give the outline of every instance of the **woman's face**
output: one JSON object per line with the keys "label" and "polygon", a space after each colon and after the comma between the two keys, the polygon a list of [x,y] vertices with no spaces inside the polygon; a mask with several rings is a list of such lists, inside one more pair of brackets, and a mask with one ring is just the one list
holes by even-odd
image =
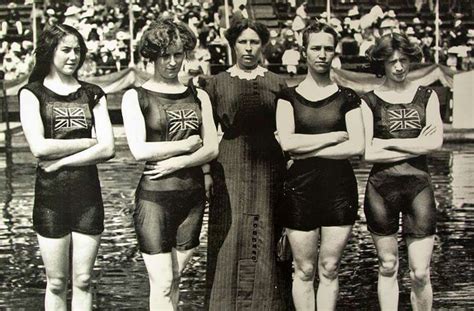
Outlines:
{"label": "woman's face", "polygon": [[391,80],[395,82],[403,82],[406,78],[408,74],[410,66],[410,58],[397,50],[384,62],[385,73],[386,77]]}
{"label": "woman's face", "polygon": [[262,43],[259,36],[253,29],[247,28],[240,35],[237,39],[235,44],[234,49],[236,55],[236,59],[238,66],[242,69],[254,69],[258,64],[259,57],[261,53]]}
{"label": "woman's face", "polygon": [[332,61],[335,55],[335,46],[334,38],[331,34],[324,32],[318,32],[309,34],[308,43],[306,50],[306,55],[308,68],[313,71],[317,73],[327,73],[330,69]]}
{"label": "woman's face", "polygon": [[182,42],[178,40],[175,44],[168,46],[165,52],[162,56],[159,56],[155,62],[155,73],[158,73],[163,79],[167,80],[171,80],[176,79],[183,63],[185,55]]}
{"label": "woman's face", "polygon": [[77,37],[73,35],[67,35],[61,39],[58,45],[55,50],[53,58],[52,69],[64,75],[68,76],[72,76],[78,67],[80,60],[80,48],[79,41]]}

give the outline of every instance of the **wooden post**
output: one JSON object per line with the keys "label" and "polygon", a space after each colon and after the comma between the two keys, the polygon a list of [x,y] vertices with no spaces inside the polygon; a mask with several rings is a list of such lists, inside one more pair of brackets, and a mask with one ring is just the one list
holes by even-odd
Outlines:
{"label": "wooden post", "polygon": [[440,27],[439,8],[439,0],[436,0],[435,9],[435,63],[438,64],[439,64],[439,54],[441,46],[440,41]]}
{"label": "wooden post", "polygon": [[129,45],[130,53],[130,60],[129,67],[133,67],[135,64],[134,58],[133,37],[134,24],[133,5],[133,1],[131,0],[129,2],[129,23],[130,41]]}

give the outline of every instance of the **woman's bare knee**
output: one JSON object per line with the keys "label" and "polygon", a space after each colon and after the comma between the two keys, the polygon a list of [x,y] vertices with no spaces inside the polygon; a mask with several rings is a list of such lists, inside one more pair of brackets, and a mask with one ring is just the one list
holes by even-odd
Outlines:
{"label": "woman's bare knee", "polygon": [[300,262],[295,265],[295,277],[302,281],[310,281],[314,280],[316,268],[316,264],[309,262]]}
{"label": "woman's bare knee", "polygon": [[60,295],[64,293],[66,291],[67,287],[67,278],[65,277],[48,277],[47,280],[47,289],[52,293],[55,295]]}
{"label": "woman's bare knee", "polygon": [[338,276],[339,267],[339,263],[335,260],[331,259],[322,259],[321,261],[320,259],[319,270],[319,275],[321,280],[335,280]]}
{"label": "woman's bare knee", "polygon": [[89,290],[91,285],[92,279],[91,275],[87,273],[82,273],[84,274],[80,274],[74,277],[73,282],[73,286],[83,291],[87,291]]}
{"label": "woman's bare knee", "polygon": [[392,255],[386,255],[386,256],[379,258],[379,272],[382,276],[387,277],[391,277],[397,274],[398,270],[398,259],[396,256]]}
{"label": "woman's bare knee", "polygon": [[424,286],[430,282],[430,269],[428,268],[414,268],[416,269],[411,269],[410,274],[411,279],[413,283],[420,286]]}

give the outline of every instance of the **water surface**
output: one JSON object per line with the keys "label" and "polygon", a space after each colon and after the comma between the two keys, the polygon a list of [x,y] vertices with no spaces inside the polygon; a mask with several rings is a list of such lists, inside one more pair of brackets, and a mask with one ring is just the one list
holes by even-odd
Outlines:
{"label": "water surface", "polygon": [[[438,204],[438,230],[432,262],[432,280],[434,292],[434,308],[438,310],[474,309],[474,297],[473,263],[474,247],[472,242],[474,235],[474,145],[449,145],[429,158],[430,168],[435,186],[435,193]],[[133,196],[143,166],[135,162],[127,151],[120,151],[116,158],[99,166],[106,215],[105,230],[94,272],[94,304],[96,310],[147,309],[149,288],[145,267],[138,251],[132,222]],[[32,210],[35,162],[29,152],[14,152],[11,159],[4,154],[0,154],[0,309],[21,310],[41,310],[45,285],[45,277],[35,234],[32,228],[31,214]],[[377,262],[374,247],[365,225],[365,218],[360,208],[360,218],[353,229],[353,235],[345,252],[340,274],[340,298],[338,310],[377,310],[376,282],[377,278]],[[202,243],[185,272],[181,287],[181,310],[203,310],[206,254],[206,220],[202,235]],[[400,310],[409,310],[410,281],[405,243],[400,241]],[[361,203],[370,166],[355,160],[354,166],[359,184],[359,196]]]}

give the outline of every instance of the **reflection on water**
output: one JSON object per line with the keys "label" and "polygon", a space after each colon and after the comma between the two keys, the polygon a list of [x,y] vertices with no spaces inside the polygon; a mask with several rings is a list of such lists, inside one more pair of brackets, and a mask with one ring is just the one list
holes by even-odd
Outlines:
{"label": "reflection on water", "polygon": [[[474,308],[473,254],[474,220],[474,145],[452,145],[430,157],[430,165],[438,204],[438,231],[432,263],[432,277],[435,309]],[[95,269],[94,298],[96,309],[108,310],[129,309],[148,309],[148,282],[143,262],[137,248],[132,222],[133,195],[142,167],[134,161],[128,152],[120,152],[115,159],[99,166],[106,214],[105,230]],[[31,214],[33,199],[34,171],[34,160],[28,152],[14,152],[14,164],[8,164],[4,153],[0,155],[0,196],[1,200],[0,233],[0,308],[23,309],[37,309],[41,307],[45,285],[43,268],[35,234],[32,229]],[[375,250],[365,225],[365,218],[360,208],[360,218],[353,230],[353,236],[346,250],[341,268],[340,283],[341,296],[338,309],[377,310],[376,282],[377,278],[377,264]],[[203,310],[204,292],[206,233],[203,229],[202,243],[185,273],[181,288],[181,310]],[[409,288],[410,284],[405,244],[400,242],[400,309],[409,310]],[[354,162],[359,184],[360,201],[362,201],[364,189],[370,167],[366,163]]]}

